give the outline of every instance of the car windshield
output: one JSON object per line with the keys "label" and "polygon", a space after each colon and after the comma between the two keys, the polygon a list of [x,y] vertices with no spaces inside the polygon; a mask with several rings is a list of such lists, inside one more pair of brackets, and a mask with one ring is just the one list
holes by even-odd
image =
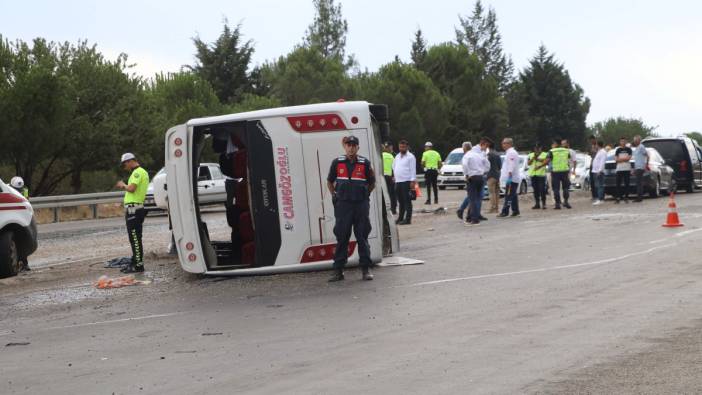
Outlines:
{"label": "car windshield", "polygon": [[461,163],[464,154],[460,152],[454,152],[449,154],[449,155],[446,159],[445,164],[452,165],[462,164]]}

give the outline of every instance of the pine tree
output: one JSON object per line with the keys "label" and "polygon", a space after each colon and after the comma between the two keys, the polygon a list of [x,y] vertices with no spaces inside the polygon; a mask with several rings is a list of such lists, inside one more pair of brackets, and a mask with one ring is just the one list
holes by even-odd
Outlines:
{"label": "pine tree", "polygon": [[195,55],[197,59],[196,65],[188,67],[202,78],[211,84],[220,101],[224,103],[235,103],[239,101],[244,93],[251,91],[251,83],[248,73],[249,66],[254,49],[251,40],[243,42],[240,25],[231,30],[225,18],[223,31],[214,43],[209,44],[204,42],[197,36],[193,40],[197,51]]}
{"label": "pine tree", "polygon": [[511,58],[504,53],[502,46],[502,40],[497,23],[496,13],[491,6],[486,13],[482,3],[478,0],[475,4],[472,15],[464,17],[459,16],[460,26],[455,29],[457,42],[467,47],[470,53],[474,53],[484,63],[486,74],[494,78],[502,94],[506,93],[513,78],[514,66]]}
{"label": "pine tree", "polygon": [[415,67],[419,68],[427,53],[427,44],[426,40],[423,35],[421,29],[418,29],[415,33],[415,38],[412,44],[411,57],[413,63]]}
{"label": "pine tree", "polygon": [[582,88],[571,80],[568,72],[562,64],[558,63],[554,56],[542,45],[535,56],[530,61],[529,66],[522,71],[508,93],[507,98],[509,110],[509,124],[508,133],[512,134],[516,141],[522,145],[536,143],[549,144],[552,139],[556,137],[569,139],[573,145],[578,146],[584,143],[586,132],[586,119],[590,106],[590,100],[585,96]]}
{"label": "pine tree", "polygon": [[336,5],[334,0],[313,0],[315,11],[315,15],[313,23],[309,26],[304,39],[305,45],[312,48],[317,48],[326,59],[333,58],[343,61],[345,57],[346,36],[348,32],[348,25],[342,14],[341,4]]}

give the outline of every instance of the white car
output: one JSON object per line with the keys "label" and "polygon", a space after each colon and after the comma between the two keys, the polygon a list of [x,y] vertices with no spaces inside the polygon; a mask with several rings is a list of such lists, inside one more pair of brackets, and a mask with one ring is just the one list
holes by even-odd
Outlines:
{"label": "white car", "polygon": [[[213,163],[202,163],[199,168],[197,185],[198,189],[198,198],[200,205],[217,204],[223,204],[226,200],[225,177],[221,172],[219,164]],[[159,210],[159,207],[164,207],[166,203],[157,201],[160,196],[167,196],[166,173],[165,168],[162,168],[154,177],[148,187],[144,206],[147,211]],[[155,188],[159,190],[159,193],[154,193]]]}
{"label": "white car", "polygon": [[37,249],[37,229],[33,214],[33,209],[29,201],[18,192],[0,180],[0,278],[15,276],[22,267],[22,262]]}
{"label": "white car", "polygon": [[580,153],[576,153],[576,163],[575,174],[571,173],[570,177],[571,189],[580,189],[589,190],[590,188],[589,170],[590,170],[592,159],[589,154]]}
{"label": "white car", "polygon": [[455,186],[462,190],[465,186],[465,179],[462,166],[462,160],[464,153],[462,148],[456,148],[447,156],[439,172],[437,186],[442,190],[446,189],[447,186]]}

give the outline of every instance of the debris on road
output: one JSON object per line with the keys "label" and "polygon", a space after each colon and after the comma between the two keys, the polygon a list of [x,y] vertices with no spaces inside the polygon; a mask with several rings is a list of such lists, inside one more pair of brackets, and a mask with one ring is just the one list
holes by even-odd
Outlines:
{"label": "debris on road", "polygon": [[114,278],[111,278],[106,275],[102,275],[98,280],[95,284],[94,283],[95,288],[102,289],[121,288],[121,287],[137,285],[144,285],[152,283],[150,280],[138,280],[132,275]]}
{"label": "debris on road", "polygon": [[19,346],[23,346],[30,345],[30,342],[10,342],[12,343],[8,343],[4,346],[6,347]]}
{"label": "debris on road", "polygon": [[131,264],[131,258],[129,257],[121,257],[119,258],[115,258],[110,260],[105,263],[104,268],[122,268]]}
{"label": "debris on road", "polygon": [[205,332],[207,333],[202,333],[202,336],[216,336],[224,334],[221,332]]}

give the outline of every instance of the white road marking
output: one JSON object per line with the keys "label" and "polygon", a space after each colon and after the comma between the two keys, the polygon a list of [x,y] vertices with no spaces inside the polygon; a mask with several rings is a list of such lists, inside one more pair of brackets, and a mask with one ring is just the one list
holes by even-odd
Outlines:
{"label": "white road marking", "polygon": [[45,328],[44,330],[57,330],[91,326],[123,322],[136,321],[158,318],[162,318],[187,314],[187,312],[175,312],[173,313],[169,313],[127,318],[113,320],[93,322],[78,324],[63,326]]}
{"label": "white road marking", "polygon": [[677,243],[668,244],[654,247],[647,250],[632,253],[616,257],[595,261],[576,264],[555,266],[542,268],[511,272],[480,275],[422,282],[406,285],[400,287],[412,287],[441,284],[454,282],[480,279],[501,277],[549,271],[560,270],[581,267],[607,264],[627,259],[636,256],[648,254],[657,250],[677,245]]}

